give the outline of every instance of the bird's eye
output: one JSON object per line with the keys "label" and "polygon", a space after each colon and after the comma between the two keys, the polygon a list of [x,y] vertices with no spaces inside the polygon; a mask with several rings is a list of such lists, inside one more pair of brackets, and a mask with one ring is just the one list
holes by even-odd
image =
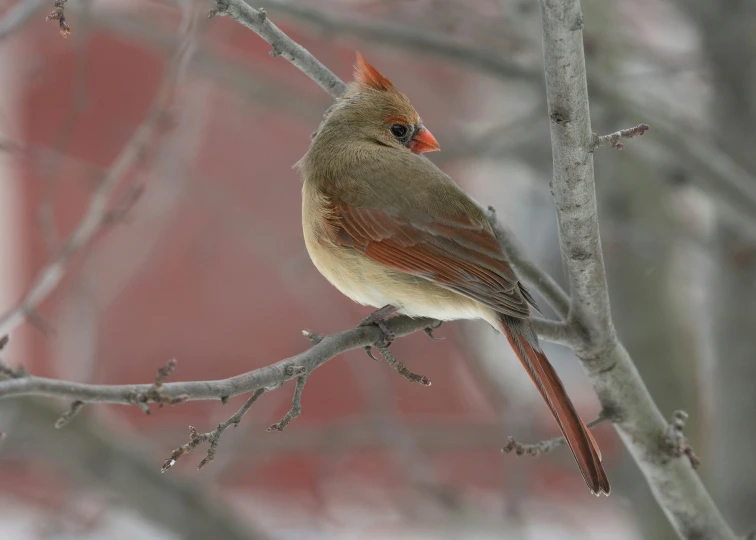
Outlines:
{"label": "bird's eye", "polygon": [[408,128],[405,126],[401,124],[395,124],[390,127],[392,134],[398,138],[402,138],[403,137],[407,134]]}

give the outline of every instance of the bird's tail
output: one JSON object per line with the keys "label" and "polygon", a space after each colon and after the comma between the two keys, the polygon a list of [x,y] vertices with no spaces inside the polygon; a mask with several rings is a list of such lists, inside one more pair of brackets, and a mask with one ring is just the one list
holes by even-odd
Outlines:
{"label": "bird's tail", "polygon": [[526,369],[550,409],[564,436],[573,454],[586,483],[594,494],[599,495],[603,493],[608,495],[610,491],[609,481],[601,463],[601,455],[597,445],[589,430],[577,413],[556,372],[540,348],[536,334],[529,320],[516,318],[504,315],[498,315],[499,327],[508,339],[513,349]]}

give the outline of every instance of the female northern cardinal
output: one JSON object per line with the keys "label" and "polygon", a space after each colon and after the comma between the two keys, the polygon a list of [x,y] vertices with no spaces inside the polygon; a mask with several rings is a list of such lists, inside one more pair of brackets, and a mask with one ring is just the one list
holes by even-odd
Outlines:
{"label": "female northern cardinal", "polygon": [[485,213],[444,173],[421,154],[440,149],[435,137],[425,128],[408,98],[358,54],[354,77],[347,93],[335,103],[323,121],[308,150],[298,164],[303,176],[303,224],[305,243],[314,265],[336,288],[356,302],[380,308],[371,319],[386,332],[384,318],[394,312],[443,320],[484,319],[505,335],[549,407],[570,446],[585,481],[594,494],[609,493],[610,487],[596,442],[577,413],[553,367],[543,353],[529,318],[534,302],[512,270]]}

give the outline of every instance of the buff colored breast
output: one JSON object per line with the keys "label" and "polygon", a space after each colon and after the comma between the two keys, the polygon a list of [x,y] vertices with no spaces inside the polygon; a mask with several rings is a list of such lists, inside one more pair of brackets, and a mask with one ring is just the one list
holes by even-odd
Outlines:
{"label": "buff colored breast", "polygon": [[355,302],[379,308],[388,304],[396,305],[401,313],[411,316],[421,316],[444,320],[486,318],[488,310],[477,302],[461,295],[438,286],[422,278],[410,275],[376,262],[354,249],[333,244],[324,229],[326,197],[306,180],[303,187],[303,230],[306,247],[312,261],[323,276],[341,292]]}

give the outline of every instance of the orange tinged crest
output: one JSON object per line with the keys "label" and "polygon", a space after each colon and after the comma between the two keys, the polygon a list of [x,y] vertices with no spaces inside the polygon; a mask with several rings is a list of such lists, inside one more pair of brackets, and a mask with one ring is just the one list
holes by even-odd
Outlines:
{"label": "orange tinged crest", "polygon": [[394,89],[393,84],[366,61],[358,51],[356,57],[356,62],[354,72],[354,80],[362,87],[366,87],[378,90],[385,91]]}

